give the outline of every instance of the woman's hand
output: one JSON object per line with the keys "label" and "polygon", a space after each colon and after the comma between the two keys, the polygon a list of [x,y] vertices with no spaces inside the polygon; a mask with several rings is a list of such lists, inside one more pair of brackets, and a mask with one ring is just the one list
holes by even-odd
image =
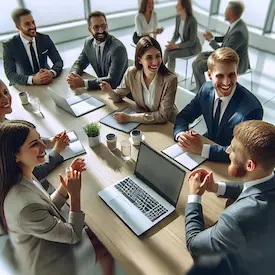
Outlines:
{"label": "woman's hand", "polygon": [[131,115],[130,115],[126,113],[120,112],[116,112],[113,116],[117,122],[121,123],[125,123],[130,122],[131,118]]}
{"label": "woman's hand", "polygon": [[84,171],[86,171],[85,164],[86,166],[85,161],[83,158],[77,157],[79,158],[74,159],[68,169],[69,169],[71,166],[72,170],[76,170],[81,173]]}
{"label": "woman's hand", "polygon": [[108,82],[104,81],[101,81],[101,83],[99,85],[102,91],[105,92],[112,91],[113,90],[111,86]]}
{"label": "woman's hand", "polygon": [[61,175],[59,175],[62,186],[64,187],[71,196],[75,196],[80,197],[81,183],[81,174],[79,171],[71,169],[73,168],[71,167],[70,166],[68,170],[67,168],[67,176],[65,180]]}

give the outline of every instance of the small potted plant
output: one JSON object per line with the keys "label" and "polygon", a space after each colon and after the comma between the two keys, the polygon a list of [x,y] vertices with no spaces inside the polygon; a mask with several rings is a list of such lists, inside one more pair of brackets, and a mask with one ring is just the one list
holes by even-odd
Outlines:
{"label": "small potted plant", "polygon": [[87,135],[88,136],[89,144],[91,148],[94,147],[98,146],[100,143],[100,124],[99,126],[98,122],[93,122],[84,126],[83,129]]}

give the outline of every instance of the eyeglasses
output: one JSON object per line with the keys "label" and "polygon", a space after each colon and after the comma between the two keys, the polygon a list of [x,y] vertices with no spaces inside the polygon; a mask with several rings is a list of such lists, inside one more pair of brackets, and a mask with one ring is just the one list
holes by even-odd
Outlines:
{"label": "eyeglasses", "polygon": [[104,31],[108,26],[107,24],[100,24],[102,25],[98,25],[90,26],[90,29],[91,27],[94,31],[98,31],[101,27]]}

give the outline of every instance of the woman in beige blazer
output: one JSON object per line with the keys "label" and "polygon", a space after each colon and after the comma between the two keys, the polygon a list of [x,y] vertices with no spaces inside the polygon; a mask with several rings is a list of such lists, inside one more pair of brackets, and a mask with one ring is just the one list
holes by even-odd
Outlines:
{"label": "woman in beige blazer", "polygon": [[[9,234],[18,264],[20,274],[37,275],[59,274],[74,275],[94,274],[95,270],[96,254],[94,248],[83,229],[84,223],[84,214],[81,210],[80,198],[81,180],[81,174],[85,169],[84,160],[79,158],[72,162],[69,168],[65,179],[60,175],[61,186],[50,196],[48,194],[34,177],[32,173],[35,166],[45,161],[45,146],[35,128],[31,123],[24,121],[9,121],[0,124],[0,221],[2,226]],[[112,258],[101,257],[100,262],[104,268],[104,274],[112,274]],[[67,223],[59,211],[66,201],[69,193],[70,210]]]}
{"label": "woman in beige blazer", "polygon": [[174,103],[177,89],[177,79],[176,75],[169,71],[163,63],[162,60],[162,53],[159,43],[154,38],[147,36],[141,38],[137,44],[135,56],[135,66],[129,67],[125,73],[122,82],[121,87],[113,91],[111,87],[107,82],[101,82],[101,89],[109,94],[110,98],[114,100],[114,102],[120,102],[125,96],[131,92],[134,100],[138,106],[145,110],[144,112],[135,114],[128,114],[120,112],[117,112],[114,116],[117,121],[121,123],[132,122],[137,122],[150,124],[159,123],[165,123],[168,121],[174,122],[178,112]]}

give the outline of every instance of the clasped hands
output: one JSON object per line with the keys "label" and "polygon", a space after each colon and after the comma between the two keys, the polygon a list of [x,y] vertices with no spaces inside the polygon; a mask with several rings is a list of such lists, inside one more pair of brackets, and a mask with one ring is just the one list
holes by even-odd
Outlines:
{"label": "clasped hands", "polygon": [[183,133],[182,132],[178,138],[178,144],[186,151],[194,153],[201,155],[202,150],[203,148],[203,144],[202,140],[201,135],[196,132],[192,130],[190,130],[188,131]]}
{"label": "clasped hands", "polygon": [[211,41],[213,38],[213,34],[211,32],[207,31],[203,34],[204,38],[208,41]]}
{"label": "clasped hands", "polygon": [[37,73],[34,75],[32,80],[33,84],[38,85],[45,85],[51,83],[54,77],[54,75],[52,71],[47,69],[43,69],[41,68],[38,73]]}
{"label": "clasped hands", "polygon": [[71,89],[74,89],[78,88],[86,86],[85,85],[83,78],[81,76],[75,72],[71,72],[68,76],[67,78],[67,82],[69,85]]}
{"label": "clasped hands", "polygon": [[165,45],[165,46],[168,50],[172,50],[179,49],[179,46],[173,42],[171,41],[166,42],[169,44]]}

